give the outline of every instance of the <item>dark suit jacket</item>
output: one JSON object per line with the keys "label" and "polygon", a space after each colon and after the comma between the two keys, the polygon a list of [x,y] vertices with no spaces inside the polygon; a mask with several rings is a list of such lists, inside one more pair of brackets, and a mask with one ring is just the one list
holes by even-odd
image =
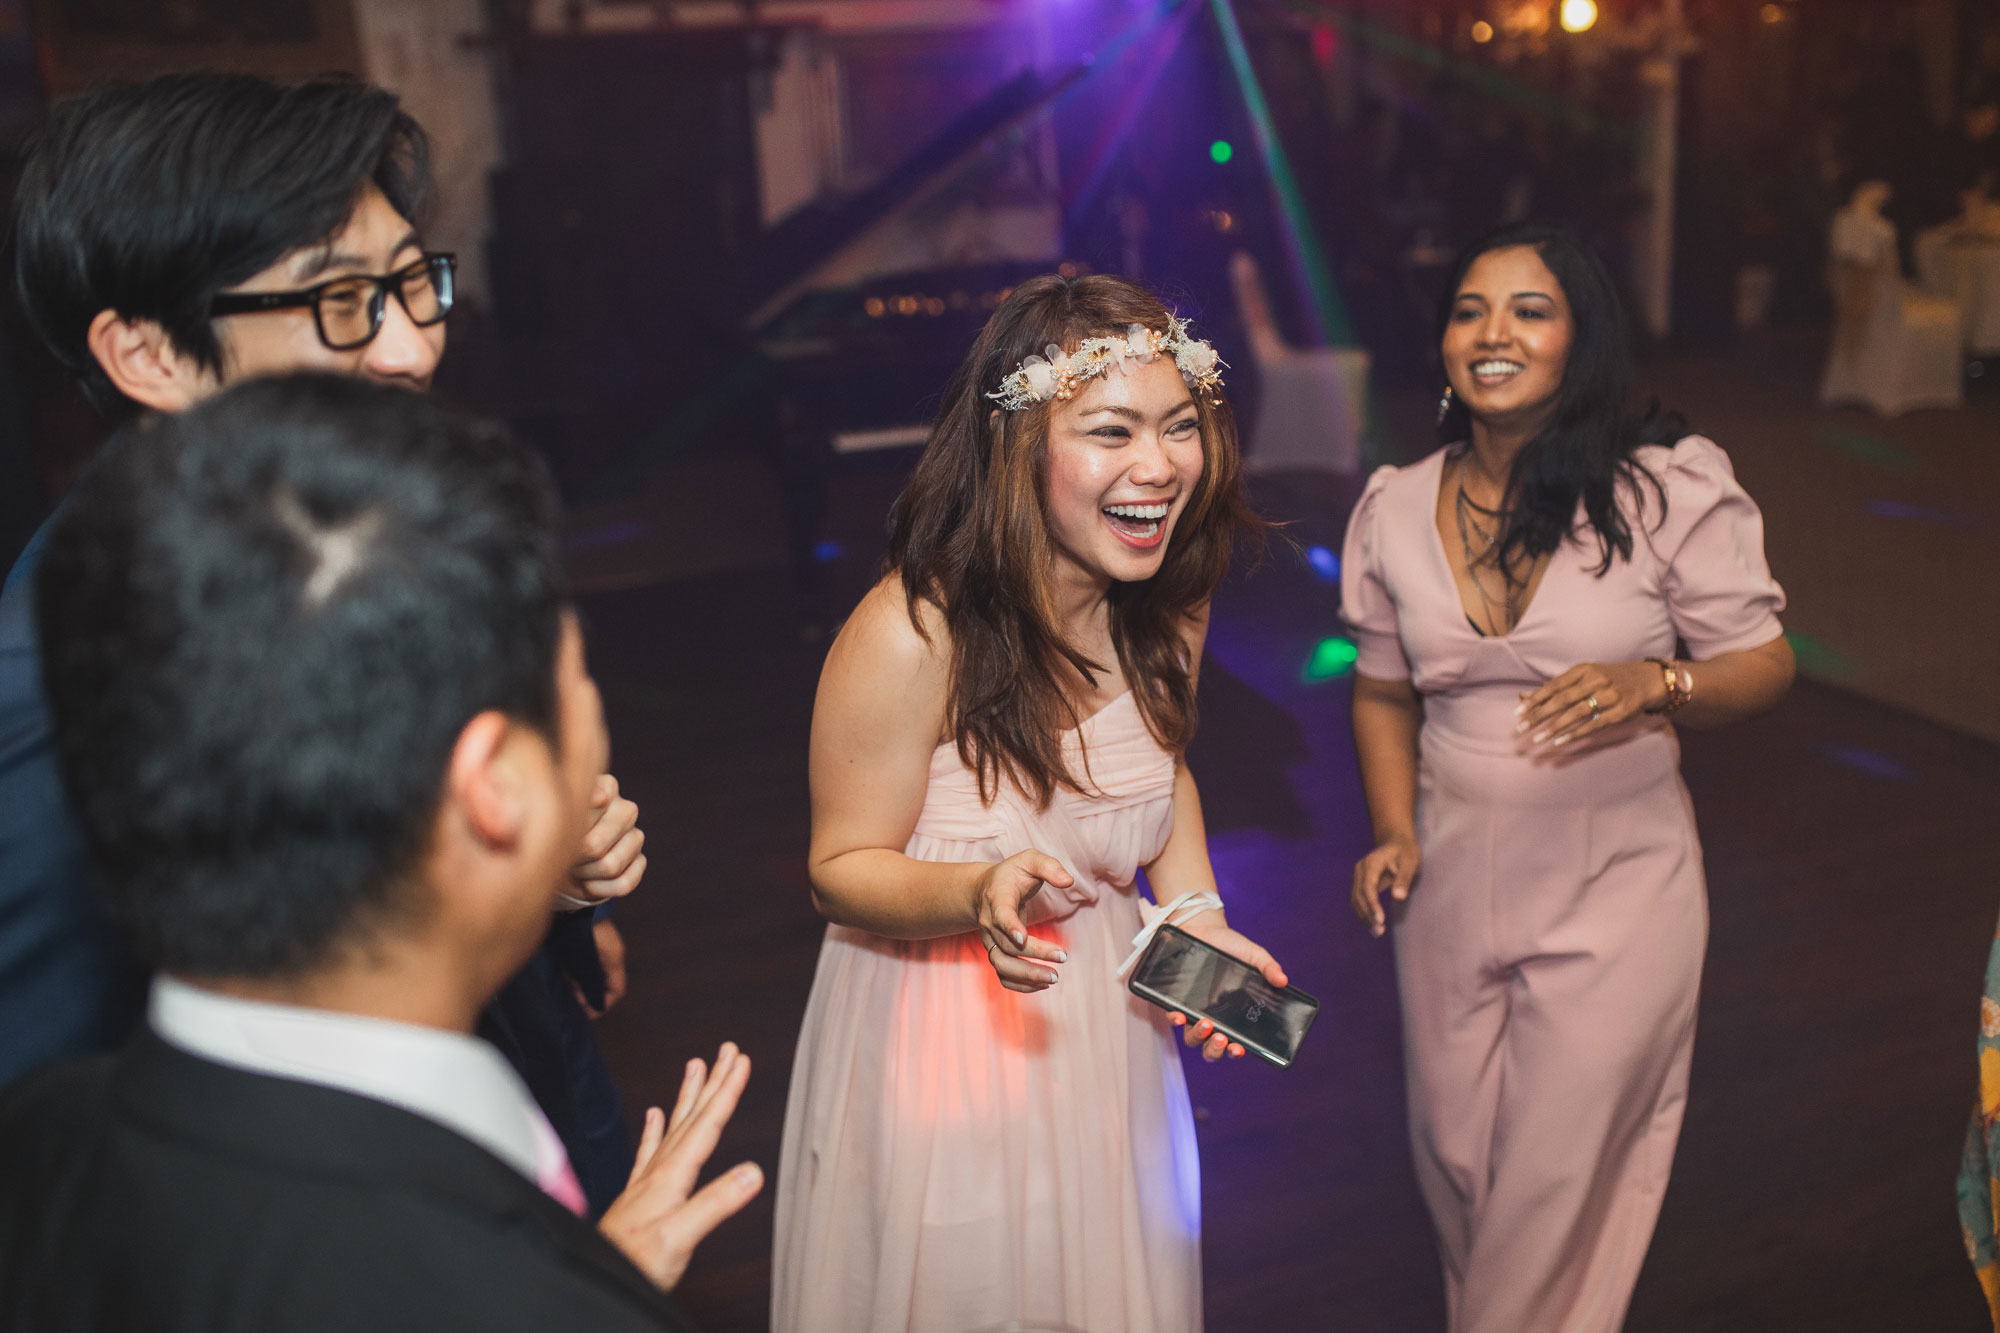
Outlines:
{"label": "dark suit jacket", "polygon": [[[0,1089],[27,1072],[63,1057],[111,1051],[140,1024],[145,996],[144,971],[125,957],[98,916],[87,853],[60,780],[41,677],[33,605],[34,581],[53,519],[34,535],[0,590]],[[520,1073],[563,1141],[595,1213],[602,1211],[622,1188],[634,1157],[614,1082],[569,983],[573,978],[600,1007],[605,983],[587,912],[557,914],[543,948],[488,1007],[480,1029]]]}
{"label": "dark suit jacket", "polygon": [[31,540],[0,591],[0,1088],[27,1071],[64,1056],[106,1050],[123,1040],[139,1019],[144,990],[136,968],[121,963],[96,913],[87,853],[69,809],[54,755],[38,657],[32,602],[34,577],[49,529],[47,524]]}
{"label": "dark suit jacket", "polygon": [[0,1329],[58,1333],[139,1329],[194,1333],[438,1330],[689,1330],[676,1308],[597,1232],[486,1150],[427,1119],[353,1094],[230,1068],[183,1053],[146,1029],[116,1056],[69,1062],[22,1081],[0,1101]]}

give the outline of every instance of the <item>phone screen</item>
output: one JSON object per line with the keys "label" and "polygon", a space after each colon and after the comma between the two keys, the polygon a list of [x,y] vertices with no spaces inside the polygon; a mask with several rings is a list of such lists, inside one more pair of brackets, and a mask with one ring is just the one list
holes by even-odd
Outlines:
{"label": "phone screen", "polygon": [[1162,1007],[1210,1019],[1218,1029],[1281,1068],[1290,1064],[1316,1015],[1320,1002],[1295,987],[1273,988],[1256,969],[1171,925],[1161,927],[1128,983],[1134,993]]}

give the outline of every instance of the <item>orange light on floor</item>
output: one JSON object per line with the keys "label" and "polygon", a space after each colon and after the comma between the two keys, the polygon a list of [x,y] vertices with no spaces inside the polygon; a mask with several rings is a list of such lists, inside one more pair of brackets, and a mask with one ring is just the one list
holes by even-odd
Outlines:
{"label": "orange light on floor", "polygon": [[1780,4],[1770,3],[1764,5],[1760,11],[1760,18],[1766,25],[1782,23],[1786,16],[1786,12]]}
{"label": "orange light on floor", "polygon": [[1580,33],[1594,26],[1598,18],[1598,7],[1594,0],[1561,0],[1560,23],[1565,30],[1572,33]]}
{"label": "orange light on floor", "polygon": [[1477,44],[1485,44],[1490,42],[1494,35],[1493,25],[1484,20],[1477,20],[1470,26],[1470,36],[1472,41]]}

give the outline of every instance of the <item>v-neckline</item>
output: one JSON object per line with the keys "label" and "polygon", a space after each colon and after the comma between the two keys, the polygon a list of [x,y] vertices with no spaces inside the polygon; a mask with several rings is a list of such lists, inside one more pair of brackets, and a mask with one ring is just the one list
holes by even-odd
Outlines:
{"label": "v-neckline", "polygon": [[[1433,549],[1443,575],[1446,588],[1453,602],[1461,612],[1461,619],[1469,632],[1482,642],[1507,643],[1518,633],[1541,602],[1550,576],[1554,571],[1557,558],[1568,543],[1563,542],[1552,552],[1533,593],[1513,625],[1504,633],[1495,635],[1481,631],[1465,606],[1439,525],[1438,514],[1443,501],[1446,466],[1454,447],[1448,446],[1431,455],[1436,462],[1436,477],[1431,489],[1431,504],[1426,519]],[[1470,444],[1458,447],[1469,450]]]}
{"label": "v-neckline", "polygon": [[1062,734],[1080,733],[1092,723],[1133,694],[1129,686],[1117,695],[1081,720],[1073,727],[1065,729]]}

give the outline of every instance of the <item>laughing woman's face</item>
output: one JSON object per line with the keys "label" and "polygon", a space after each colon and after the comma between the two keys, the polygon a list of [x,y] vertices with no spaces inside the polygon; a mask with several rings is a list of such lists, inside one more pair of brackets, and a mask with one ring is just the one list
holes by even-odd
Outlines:
{"label": "laughing woman's face", "polygon": [[1202,475],[1204,456],[1195,403],[1171,357],[1160,357],[1149,363],[1134,362],[1091,379],[1068,403],[1057,403],[1049,422],[1047,490],[1054,542],[1061,557],[1093,579],[1133,582],[1153,577],[1163,562],[1176,524]]}
{"label": "laughing woman's face", "polygon": [[1573,339],[1573,318],[1564,290],[1533,247],[1517,246],[1487,252],[1476,259],[1462,278],[1442,341],[1442,357],[1452,389],[1473,416],[1490,425],[1537,426],[1553,412],[1560,393]]}

